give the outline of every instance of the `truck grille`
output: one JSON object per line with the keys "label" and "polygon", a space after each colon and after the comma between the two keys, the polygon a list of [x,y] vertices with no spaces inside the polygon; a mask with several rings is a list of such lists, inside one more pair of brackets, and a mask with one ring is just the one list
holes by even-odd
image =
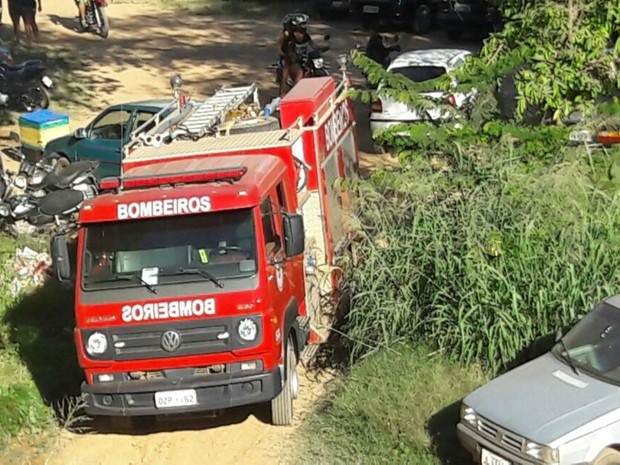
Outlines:
{"label": "truck grille", "polygon": [[[128,330],[121,332],[112,333],[112,346],[115,360],[124,360],[173,357],[185,355],[204,354],[230,350],[231,344],[231,330],[228,324],[210,324],[204,321],[201,326],[188,328],[178,327],[168,327],[159,329],[149,328]],[[162,335],[169,330],[173,330],[179,335],[180,345],[174,350],[165,350],[162,346]]]}
{"label": "truck grille", "polygon": [[519,454],[523,454],[525,446],[525,438],[508,431],[485,419],[479,418],[478,423],[478,431],[484,435],[507,447],[505,448]]}

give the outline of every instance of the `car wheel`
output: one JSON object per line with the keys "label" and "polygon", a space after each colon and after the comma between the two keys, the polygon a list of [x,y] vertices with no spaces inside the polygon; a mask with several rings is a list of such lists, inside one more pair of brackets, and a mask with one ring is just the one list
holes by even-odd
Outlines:
{"label": "car wheel", "polygon": [[610,448],[605,448],[599,455],[593,463],[595,465],[620,465],[620,452],[614,449]]}
{"label": "car wheel", "polygon": [[411,25],[412,31],[416,34],[424,34],[430,30],[432,21],[432,15],[431,10],[428,5],[418,5]]}

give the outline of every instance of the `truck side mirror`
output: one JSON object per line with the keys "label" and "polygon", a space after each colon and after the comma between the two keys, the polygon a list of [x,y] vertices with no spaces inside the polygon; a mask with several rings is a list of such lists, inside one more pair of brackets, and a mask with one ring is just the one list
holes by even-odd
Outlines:
{"label": "truck side mirror", "polygon": [[304,252],[305,246],[305,233],[303,220],[303,216],[299,214],[286,214],[282,216],[285,245],[286,258],[294,257]]}
{"label": "truck side mirror", "polygon": [[71,280],[71,267],[68,248],[65,235],[57,235],[52,237],[50,247],[52,258],[52,263],[54,271],[59,282],[65,282]]}

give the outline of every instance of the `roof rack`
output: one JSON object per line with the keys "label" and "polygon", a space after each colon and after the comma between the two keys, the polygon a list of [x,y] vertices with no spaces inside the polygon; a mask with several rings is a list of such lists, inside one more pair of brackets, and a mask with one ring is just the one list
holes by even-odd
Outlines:
{"label": "roof rack", "polygon": [[[142,146],[159,146],[164,140],[175,139],[179,137],[186,137],[197,139],[213,132],[216,126],[222,123],[227,114],[244,103],[251,97],[254,103],[259,104],[258,88],[255,82],[250,85],[235,87],[222,87],[213,95],[201,103],[190,100],[185,104],[182,96],[180,100],[174,100],[163,109],[131,133],[131,140],[125,147],[125,157],[131,148]],[[168,111],[177,103],[181,111],[162,119],[163,114]],[[143,130],[155,122],[155,127],[148,131]]]}

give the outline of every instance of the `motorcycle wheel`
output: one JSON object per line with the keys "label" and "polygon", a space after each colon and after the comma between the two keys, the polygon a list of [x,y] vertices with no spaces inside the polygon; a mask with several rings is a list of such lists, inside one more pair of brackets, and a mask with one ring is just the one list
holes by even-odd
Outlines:
{"label": "motorcycle wheel", "polygon": [[37,86],[29,88],[25,93],[21,95],[20,100],[23,107],[27,112],[35,111],[41,109],[47,109],[50,103],[50,99],[45,89]]}
{"label": "motorcycle wheel", "polygon": [[109,33],[109,21],[104,7],[100,7],[99,5],[95,5],[95,13],[97,17],[98,28],[100,37],[104,38],[104,39],[108,37]]}

